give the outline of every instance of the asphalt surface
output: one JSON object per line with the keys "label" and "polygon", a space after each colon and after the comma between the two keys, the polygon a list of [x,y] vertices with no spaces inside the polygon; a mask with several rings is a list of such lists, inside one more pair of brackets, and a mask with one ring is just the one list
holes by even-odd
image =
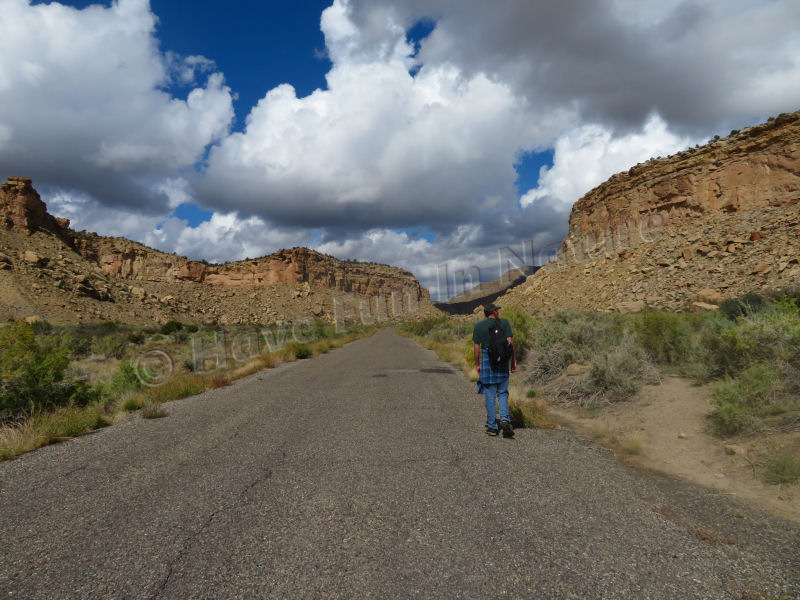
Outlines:
{"label": "asphalt surface", "polygon": [[800,529],[701,488],[628,469],[609,453],[560,430],[520,430],[513,440],[484,435],[482,401],[471,384],[426,350],[388,329],[323,356],[259,373],[228,387],[166,405],[169,417],[150,421],[140,418],[0,464],[0,597],[41,599],[138,598],[579,598],[684,599],[800,598]]}

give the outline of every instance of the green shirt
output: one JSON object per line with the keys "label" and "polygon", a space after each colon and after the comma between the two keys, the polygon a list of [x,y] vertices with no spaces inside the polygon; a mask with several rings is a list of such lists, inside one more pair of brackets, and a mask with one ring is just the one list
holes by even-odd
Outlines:
{"label": "green shirt", "polygon": [[[489,330],[495,319],[487,318],[475,324],[473,332],[473,342],[480,345],[484,349],[489,347],[490,339],[490,335]],[[512,331],[511,326],[508,320],[500,317],[501,326],[508,338],[512,337]]]}

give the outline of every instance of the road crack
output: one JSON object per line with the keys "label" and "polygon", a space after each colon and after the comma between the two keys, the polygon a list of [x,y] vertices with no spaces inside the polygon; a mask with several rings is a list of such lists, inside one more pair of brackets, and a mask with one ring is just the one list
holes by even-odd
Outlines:
{"label": "road crack", "polygon": [[252,489],[270,479],[273,473],[272,469],[267,469],[252,481],[243,487],[237,496],[236,500],[220,507],[210,512],[196,531],[188,536],[175,557],[167,563],[167,571],[161,582],[156,586],[156,590],[152,598],[156,600],[160,598],[170,584],[175,570],[175,566],[184,560],[194,546],[197,539],[201,537],[211,526],[217,517],[221,514],[234,509],[246,503],[245,498]]}

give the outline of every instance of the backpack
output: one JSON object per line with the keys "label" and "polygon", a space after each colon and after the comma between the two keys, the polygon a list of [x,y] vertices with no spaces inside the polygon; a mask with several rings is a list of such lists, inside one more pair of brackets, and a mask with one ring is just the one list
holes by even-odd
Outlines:
{"label": "backpack", "polygon": [[494,319],[489,328],[489,333],[490,339],[488,349],[488,355],[491,367],[496,369],[504,366],[513,357],[513,348],[511,344],[508,340],[505,332],[499,319]]}

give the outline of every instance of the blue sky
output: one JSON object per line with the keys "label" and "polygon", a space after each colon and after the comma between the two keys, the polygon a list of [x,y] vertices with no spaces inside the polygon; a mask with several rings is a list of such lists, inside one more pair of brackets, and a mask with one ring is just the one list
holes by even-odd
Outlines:
{"label": "blue sky", "polygon": [[484,281],[498,276],[497,249],[533,241],[541,260],[559,246],[572,204],[615,172],[800,107],[800,4],[793,0],[579,0],[556,4],[548,0],[511,0],[497,5],[479,0],[358,0],[233,2],[118,0],[113,3],[0,1],[0,172],[31,177],[52,212],[71,219],[74,228],[125,236],[163,250],[217,262],[268,254],[282,247],[304,245],[341,257],[390,263],[412,270],[437,297],[437,272],[479,267]]}

